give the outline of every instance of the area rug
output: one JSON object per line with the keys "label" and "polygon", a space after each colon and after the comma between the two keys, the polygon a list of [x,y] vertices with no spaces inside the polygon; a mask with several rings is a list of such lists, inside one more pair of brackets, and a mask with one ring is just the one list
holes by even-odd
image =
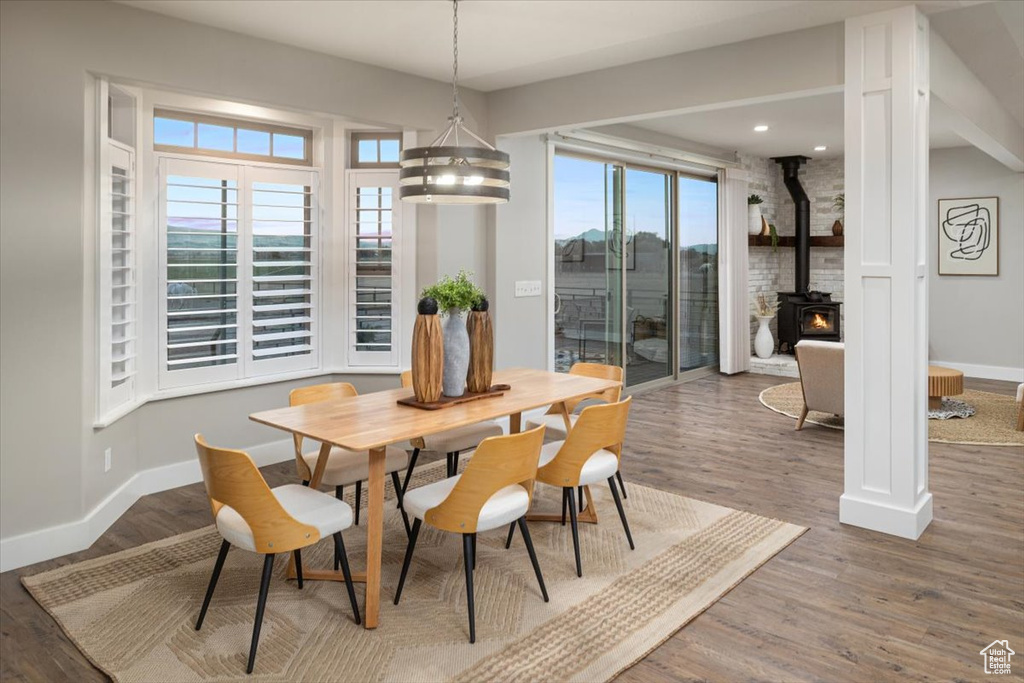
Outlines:
{"label": "area rug", "polygon": [[[1010,446],[1024,446],[1024,432],[1015,431],[1017,407],[1013,396],[967,389],[959,398],[974,407],[976,412],[972,417],[941,420],[928,420],[929,441],[935,442],[971,445]],[[759,399],[764,406],[778,413],[797,419],[803,408],[803,400],[799,381],[770,387],[761,392]],[[843,430],[843,417],[811,410],[805,422],[833,429]]]}
{"label": "area rug", "polygon": [[[91,662],[116,681],[450,681],[606,681],[643,657],[807,530],[798,526],[640,486],[627,480],[626,510],[637,549],[629,549],[607,486],[594,491],[600,524],[581,524],[583,578],[576,578],[570,527],[554,523],[529,523],[551,601],[543,603],[521,536],[505,551],[505,529],[480,534],[474,575],[477,643],[469,644],[460,538],[423,527],[399,607],[392,602],[407,541],[399,515],[391,504],[386,517],[380,627],[372,632],[354,624],[343,583],[307,581],[303,590],[282,578],[286,558],[277,560],[254,673],[244,676],[262,560],[259,555],[231,550],[201,632],[193,628],[221,539],[211,527],[22,579],[25,586]],[[355,569],[365,566],[365,533],[356,527],[343,532],[351,561]],[[304,567],[327,567],[332,554],[329,541],[303,552]],[[413,486],[443,477],[441,462],[418,469]],[[538,487],[538,508],[557,509],[561,493]],[[362,606],[362,585],[356,591]]]}

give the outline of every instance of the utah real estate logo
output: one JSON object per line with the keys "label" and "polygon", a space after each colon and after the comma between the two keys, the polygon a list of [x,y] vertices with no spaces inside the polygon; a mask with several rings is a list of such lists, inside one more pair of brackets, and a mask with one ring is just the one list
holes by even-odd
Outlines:
{"label": "utah real estate logo", "polygon": [[1016,653],[1009,646],[1007,640],[996,640],[980,651],[984,659],[984,672],[987,674],[1010,674],[1011,669],[1010,658]]}

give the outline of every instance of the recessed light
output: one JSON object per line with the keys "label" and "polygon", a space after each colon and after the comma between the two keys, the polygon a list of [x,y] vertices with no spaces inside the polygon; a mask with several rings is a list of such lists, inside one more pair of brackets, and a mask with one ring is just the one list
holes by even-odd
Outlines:
{"label": "recessed light", "polygon": [[753,130],[756,132],[765,132],[769,130],[769,126],[762,124],[760,125],[756,125]]}
{"label": "recessed light", "polygon": [[819,145],[814,147],[814,151],[819,151],[817,152],[825,151],[827,150],[827,146],[823,145]]}

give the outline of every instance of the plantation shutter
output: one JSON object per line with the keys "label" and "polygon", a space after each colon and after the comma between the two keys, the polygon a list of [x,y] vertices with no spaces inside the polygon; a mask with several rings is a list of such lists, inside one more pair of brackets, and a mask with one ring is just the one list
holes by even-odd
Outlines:
{"label": "plantation shutter", "polygon": [[398,366],[399,341],[396,337],[400,318],[398,300],[400,267],[397,244],[401,238],[401,204],[398,200],[397,172],[392,171],[350,171],[348,187],[349,199],[348,261],[349,265],[349,316],[350,322],[349,363],[354,366]]}

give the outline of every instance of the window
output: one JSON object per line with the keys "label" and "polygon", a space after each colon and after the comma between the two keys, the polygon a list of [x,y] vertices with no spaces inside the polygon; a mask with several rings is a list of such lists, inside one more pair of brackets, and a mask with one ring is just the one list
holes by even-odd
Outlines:
{"label": "window", "polygon": [[190,153],[223,158],[230,157],[255,161],[305,165],[312,165],[312,131],[275,125],[158,109],[154,113],[154,147],[157,151]]}
{"label": "window", "polygon": [[129,93],[104,82],[100,86],[106,93],[101,115],[105,122],[100,142],[101,165],[99,202],[97,299],[99,312],[99,386],[97,410],[101,416],[131,402],[135,399],[138,343],[137,262],[136,224],[137,214],[134,138],[135,134],[135,97]]}
{"label": "window", "polygon": [[400,267],[396,242],[401,238],[401,204],[397,199],[398,177],[394,171],[351,171],[349,175],[350,218],[349,227],[350,332],[349,361],[351,365],[370,365],[393,366],[398,364],[398,321],[400,317],[398,301]]}
{"label": "window", "polygon": [[401,149],[401,133],[351,133],[351,168],[398,168]]}
{"label": "window", "polygon": [[317,176],[315,172],[250,166],[234,163],[164,158],[160,160],[161,329],[159,387],[167,388],[238,379],[316,367],[317,277]]}

